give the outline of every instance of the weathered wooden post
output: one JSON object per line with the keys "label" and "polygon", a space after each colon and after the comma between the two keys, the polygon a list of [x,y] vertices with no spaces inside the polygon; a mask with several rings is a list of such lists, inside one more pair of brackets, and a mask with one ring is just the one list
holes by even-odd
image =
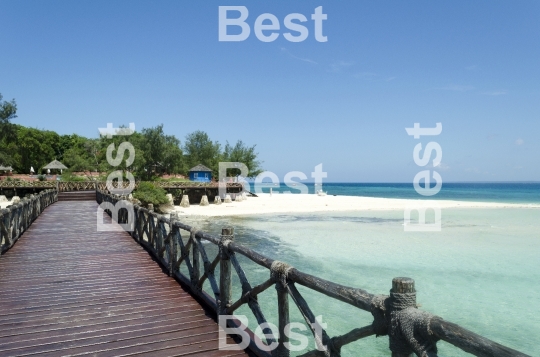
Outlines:
{"label": "weathered wooden post", "polygon": [[287,357],[290,355],[290,351],[288,349],[284,344],[289,342],[289,338],[284,331],[289,327],[289,308],[288,293],[285,285],[280,282],[279,281],[276,285],[278,305],[279,323],[279,337],[278,346],[272,355],[274,357]]}
{"label": "weathered wooden post", "polygon": [[220,250],[220,297],[218,309],[220,315],[226,314],[226,310],[232,302],[232,276],[231,263],[229,255],[228,244],[234,240],[234,228],[223,228],[221,233]]}
{"label": "weathered wooden post", "polygon": [[147,206],[148,211],[147,215],[148,229],[148,242],[151,247],[155,248],[155,244],[156,240],[155,239],[155,222],[154,217],[152,214],[154,211],[154,205],[150,203]]}
{"label": "weathered wooden post", "polygon": [[169,255],[168,259],[169,267],[168,265],[169,277],[174,275],[173,271],[176,264],[177,254],[177,250],[176,235],[174,225],[178,220],[178,216],[176,212],[172,212],[170,215],[169,223],[169,232],[170,238],[168,243],[169,245]]}
{"label": "weathered wooden post", "polygon": [[197,287],[200,277],[200,254],[199,247],[197,243],[196,232],[197,232],[197,228],[192,228],[191,232],[191,236],[190,238],[192,242],[192,271],[191,282],[194,287]]}
{"label": "weathered wooden post", "polygon": [[5,223],[4,218],[5,220],[4,214],[5,210],[4,209],[0,209],[0,254],[1,256],[2,241],[4,241],[4,244],[7,248],[8,246],[8,242],[6,237],[7,233],[7,230],[5,226]]}
{"label": "weathered wooden post", "polygon": [[289,306],[287,280],[287,273],[291,268],[288,264],[278,261],[273,261],[271,268],[271,275],[275,282],[275,287],[277,292],[279,335],[278,344],[277,348],[272,351],[272,357],[286,357],[290,356],[290,352],[286,345],[289,343],[289,338],[285,332],[289,327],[290,320],[289,315]]}
{"label": "weathered wooden post", "polygon": [[10,209],[2,209],[3,215],[3,227],[5,227],[5,233],[4,237],[5,243],[7,247],[11,247],[12,243],[12,228],[11,224],[12,210]]}
{"label": "weathered wooden post", "polygon": [[[391,303],[393,304],[392,309],[394,311],[398,310],[403,310],[407,308],[412,307],[416,308],[415,283],[413,279],[405,277],[397,277],[392,280]],[[392,353],[392,357],[411,357],[415,355],[413,354],[403,353],[398,351],[397,352],[398,348],[393,348],[392,339],[396,337],[390,332],[389,338],[391,339],[390,346]],[[405,294],[409,298],[406,300],[402,300],[398,302],[394,294]]]}

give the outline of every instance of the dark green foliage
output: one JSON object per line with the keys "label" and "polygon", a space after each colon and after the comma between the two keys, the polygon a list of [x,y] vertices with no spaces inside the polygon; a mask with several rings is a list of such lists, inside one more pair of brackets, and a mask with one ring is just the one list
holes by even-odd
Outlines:
{"label": "dark green foliage", "polygon": [[60,151],[58,154],[58,159],[64,163],[71,171],[76,172],[95,171],[99,169],[99,161],[97,157],[99,150],[99,140],[93,139],[88,139],[74,134],[72,135],[65,135],[60,138]]}
{"label": "dark green foliage", "polygon": [[138,187],[133,193],[133,197],[140,200],[143,205],[146,206],[151,203],[155,206],[169,202],[166,196],[167,192],[164,189],[156,187],[152,183],[148,182],[141,182]]}
{"label": "dark green foliage", "polygon": [[15,162],[15,158],[10,155],[12,150],[5,150],[8,149],[12,149],[12,145],[16,138],[16,134],[14,126],[11,122],[11,120],[17,117],[16,113],[17,109],[16,103],[14,99],[10,102],[6,101],[2,101],[3,97],[0,93],[0,142],[7,148],[0,151],[0,164],[13,166]]}
{"label": "dark green foliage", "polygon": [[[240,139],[233,147],[227,141],[222,157],[222,162],[239,162],[244,164],[248,167],[249,171],[248,177],[254,177],[263,172],[260,166],[261,162],[257,160],[258,155],[255,151],[256,145],[249,147],[244,144]],[[227,169],[227,176],[236,176],[240,175],[240,169]]]}
{"label": "dark green foliage", "polygon": [[[130,173],[139,180],[153,180],[164,174],[182,174],[187,176],[189,169],[199,164],[209,167],[213,172],[213,177],[217,178],[220,161],[242,162],[249,168],[251,177],[262,171],[255,150],[255,146],[249,147],[239,140],[234,147],[227,142],[223,152],[219,142],[211,140],[206,132],[196,131],[187,135],[183,148],[179,139],[173,135],[166,135],[162,124],[152,128],[145,128],[140,132],[136,132],[130,135],[116,135],[111,138],[104,136],[97,139],[89,139],[75,134],[69,135],[60,135],[52,131],[30,128],[10,123],[16,116],[17,106],[15,101],[3,101],[0,93],[0,165],[13,166],[14,172],[29,173],[30,167],[34,167],[36,173],[42,173],[42,167],[56,158],[68,167],[70,172],[97,172],[108,173],[118,170]],[[111,166],[107,160],[107,148],[114,143],[113,157],[118,156],[118,148],[124,142],[130,142],[135,149],[135,160],[130,166],[125,165],[130,152],[125,151],[121,164],[117,166]],[[240,174],[239,170],[231,169],[226,174],[234,176]]]}
{"label": "dark green foliage", "polygon": [[196,131],[187,135],[184,146],[187,162],[187,170],[199,164],[205,165],[213,171],[213,177],[217,177],[219,163],[221,159],[221,146],[218,142],[214,142],[209,138],[208,134],[202,131]]}
{"label": "dark green foliage", "polygon": [[37,177],[39,181],[46,181],[46,176],[44,175],[38,175]]}
{"label": "dark green foliage", "polygon": [[80,182],[87,181],[90,180],[86,177],[74,175],[72,172],[68,171],[64,171],[61,177],[61,180],[65,182]]}
{"label": "dark green foliage", "polygon": [[56,158],[59,151],[58,145],[60,141],[60,137],[56,132],[50,131],[46,131],[33,128],[29,128],[21,126],[17,126],[17,139],[16,143],[17,147],[17,160],[15,163],[14,168],[19,171],[24,173],[29,172],[31,166],[32,166],[41,173],[40,169]]}
{"label": "dark green foliage", "polygon": [[183,152],[180,147],[180,142],[175,136],[167,135],[163,132],[163,124],[153,128],[146,128],[142,130],[143,139],[140,145],[143,153],[145,168],[144,172],[139,171],[140,176],[147,178],[154,177],[166,173],[177,173],[185,171]]}
{"label": "dark green foliage", "polygon": [[15,139],[15,134],[13,125],[10,120],[17,118],[16,112],[17,110],[17,106],[15,101],[13,98],[10,102],[6,101],[2,101],[3,97],[0,92],[0,140],[4,140],[11,141]]}

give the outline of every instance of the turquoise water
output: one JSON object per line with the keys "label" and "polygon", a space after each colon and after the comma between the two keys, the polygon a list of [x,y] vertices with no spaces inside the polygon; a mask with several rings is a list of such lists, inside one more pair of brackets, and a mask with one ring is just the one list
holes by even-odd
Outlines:
{"label": "turquoise water", "polygon": [[[363,196],[372,197],[416,199],[433,199],[458,200],[488,202],[517,203],[540,203],[540,182],[535,182],[529,183],[524,182],[520,183],[444,183],[440,192],[436,195],[432,197],[425,197],[418,194],[414,189],[412,183],[323,183],[322,189],[330,195]],[[288,191],[292,193],[299,193],[298,185],[289,187],[282,183],[277,185],[269,184],[265,184],[261,185],[262,191],[268,193],[272,187],[273,192],[281,192]],[[314,184],[306,184],[310,193],[315,193],[315,188]],[[253,190],[254,184],[250,183]],[[317,190],[322,188],[317,186]]]}
{"label": "turquoise water", "polygon": [[[403,232],[403,211],[381,211],[264,215],[240,217],[221,217],[191,222],[212,233],[218,234],[223,226],[235,227],[236,240],[269,257],[287,262],[304,272],[346,285],[361,288],[375,294],[388,294],[393,277],[406,276],[415,279],[421,308],[498,342],[533,356],[540,355],[540,247],[540,209],[444,209],[442,213],[442,231],[433,233]],[[330,336],[340,335],[354,328],[371,324],[371,314],[305,289],[300,289],[316,316],[321,314]],[[343,348],[342,356],[358,356],[358,350],[369,356],[388,356],[388,339],[370,337]],[[275,290],[270,288],[258,298],[268,320],[277,324]],[[269,278],[269,272],[244,259],[240,260],[253,286]],[[466,356],[467,354],[443,342],[439,342],[440,356]],[[521,187],[516,195],[504,193],[510,202],[537,202],[524,199],[521,195],[531,187]],[[291,321],[303,321],[291,299]],[[252,330],[256,327],[255,320],[247,308],[236,311],[249,317]],[[493,196],[495,190],[481,187],[485,198]],[[235,300],[240,296],[241,290],[236,280]],[[505,190],[496,187],[500,195]],[[352,188],[335,187],[344,191]],[[325,190],[332,192],[328,184]]]}

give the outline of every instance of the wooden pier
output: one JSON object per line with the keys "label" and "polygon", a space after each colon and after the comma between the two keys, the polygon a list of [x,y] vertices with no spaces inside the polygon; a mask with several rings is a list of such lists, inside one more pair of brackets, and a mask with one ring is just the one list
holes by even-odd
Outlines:
{"label": "wooden pier", "polygon": [[0,258],[0,356],[56,356],[79,355],[106,356],[198,356],[202,357],[247,356],[244,351],[218,351],[218,325],[193,297],[185,291],[156,264],[148,253],[125,232],[96,232],[97,203],[93,201],[65,201],[55,203],[44,211],[10,250]]}
{"label": "wooden pier", "polygon": [[[339,357],[345,345],[358,355],[365,355],[359,340],[373,336],[388,336],[390,356],[395,357],[437,357],[437,343],[442,340],[477,357],[531,357],[516,350],[499,344],[464,328],[417,308],[415,282],[409,278],[393,278],[390,295],[379,295],[319,278],[298,270],[284,262],[274,260],[235,242],[233,228],[223,228],[221,236],[214,236],[184,224],[174,215],[169,218],[104,191],[97,190],[94,195],[82,192],[77,196],[87,201],[58,201],[59,191],[49,189],[0,211],[0,356],[189,356],[212,357],[238,356],[289,357],[287,329],[290,319],[290,308],[298,308],[313,336],[317,349],[305,352],[299,357]],[[265,340],[261,341],[248,330],[249,344],[246,351],[225,351],[219,349],[217,315],[232,315],[242,306],[248,306],[260,325],[267,322],[264,312],[268,307],[259,305],[257,296],[271,287],[275,288],[278,311],[277,331],[264,328]],[[331,303],[337,300],[347,304],[352,313],[361,310],[373,315],[372,323],[332,337],[327,329],[317,329],[316,315],[298,289],[300,285],[307,289],[304,293],[321,293]],[[250,282],[241,264],[249,264],[249,269],[268,269],[268,278],[261,282]],[[239,319],[228,319],[228,328],[238,327]],[[118,228],[120,224],[129,230],[101,230],[97,227]],[[523,331],[535,339],[535,331]],[[227,345],[236,343],[227,336]]]}

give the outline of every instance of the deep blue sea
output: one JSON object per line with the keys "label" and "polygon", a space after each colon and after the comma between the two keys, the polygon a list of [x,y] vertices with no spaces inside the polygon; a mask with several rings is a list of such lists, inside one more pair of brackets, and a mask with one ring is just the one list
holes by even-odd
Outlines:
{"label": "deep blue sea", "polygon": [[[456,200],[487,202],[518,203],[540,203],[540,182],[476,183],[467,183],[444,183],[440,192],[434,196],[428,197],[419,195],[415,190],[412,183],[323,183],[322,188],[329,195],[365,196],[372,197],[414,199],[433,199]],[[279,185],[269,184],[265,183],[262,187],[262,192],[268,193],[272,187],[273,192],[280,192],[289,191],[292,193],[301,193],[297,186],[286,186],[283,182]],[[315,193],[315,187],[313,183],[306,184],[310,193]],[[252,182],[250,187],[254,188],[254,184]],[[317,186],[317,191],[321,188]]]}

